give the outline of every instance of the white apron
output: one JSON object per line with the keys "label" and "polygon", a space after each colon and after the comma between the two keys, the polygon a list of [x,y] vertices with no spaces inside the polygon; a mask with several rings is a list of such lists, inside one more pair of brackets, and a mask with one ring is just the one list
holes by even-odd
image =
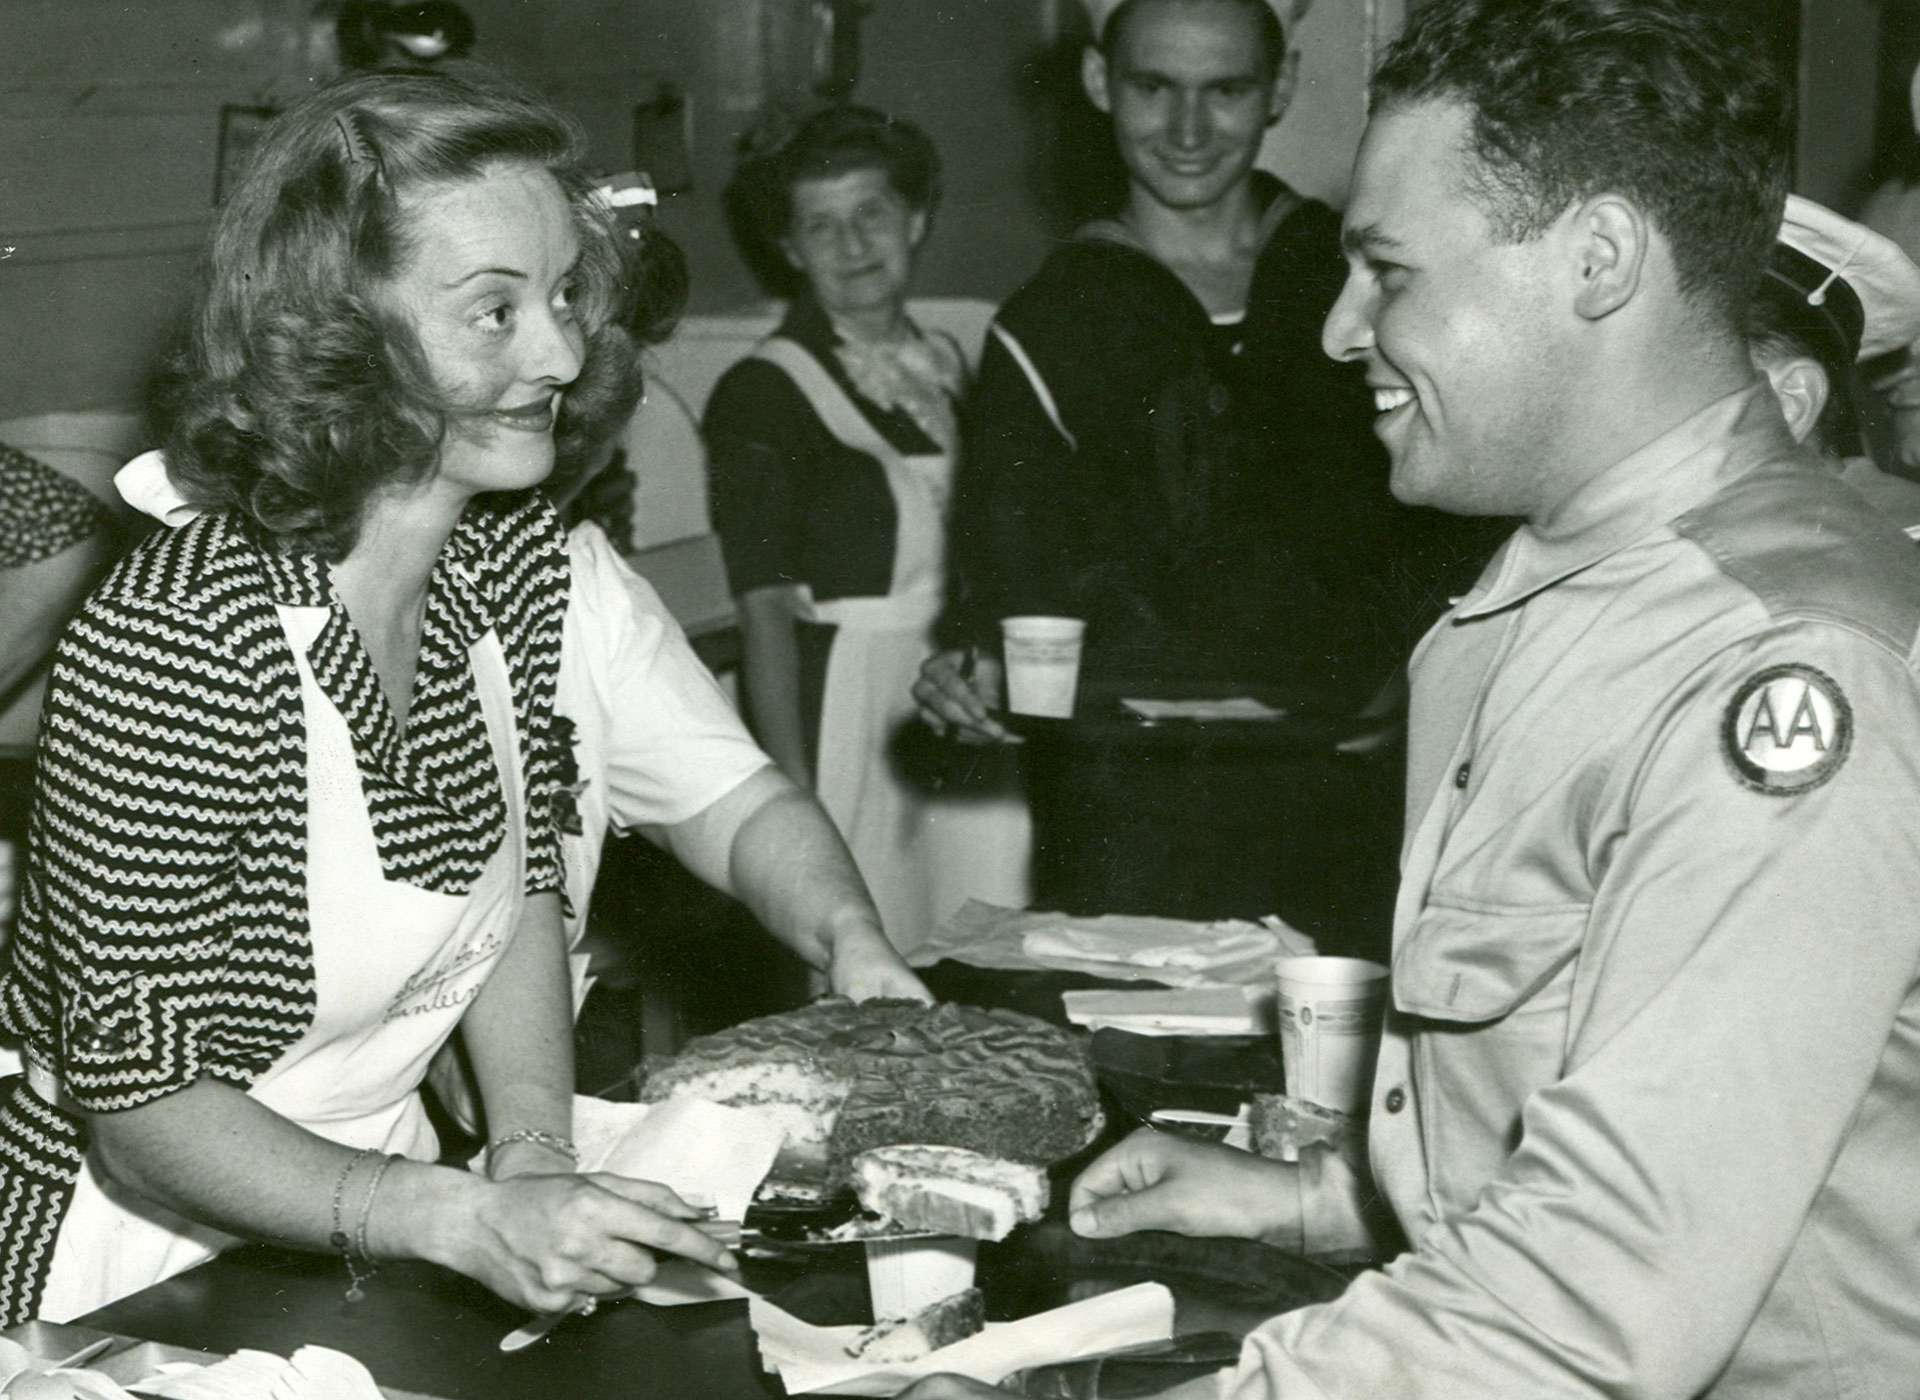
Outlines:
{"label": "white apron", "polygon": [[936,790],[910,781],[889,758],[888,741],[901,727],[916,723],[911,690],[922,663],[935,649],[933,629],[944,603],[946,526],[954,462],[949,454],[905,455],[890,445],[813,355],[791,340],[773,336],[753,353],[788,374],[833,437],[880,463],[894,501],[897,526],[890,588],[886,596],[815,600],[805,591],[795,611],[800,618],[837,627],[827,662],[816,764],[816,793],[849,845],[894,944],[908,961],[936,927],[970,897],[1022,909],[1030,903],[1031,825],[1015,758],[1010,752],[981,752],[971,770]]}
{"label": "white apron", "polygon": [[[327,608],[278,608],[301,677],[308,765],[308,893],[316,1008],[307,1033],[246,1091],[274,1112],[333,1142],[432,1161],[439,1147],[417,1091],[431,1061],[489,975],[517,925],[524,902],[525,810],[509,673],[497,638],[490,630],[470,649],[470,662],[509,811],[505,836],[467,896],[444,895],[385,879],[346,722],[313,677],[306,653],[327,618]],[[102,1179],[87,1162],[61,1226],[39,1316],[63,1322],[185,1270],[239,1241],[131,1196]]]}

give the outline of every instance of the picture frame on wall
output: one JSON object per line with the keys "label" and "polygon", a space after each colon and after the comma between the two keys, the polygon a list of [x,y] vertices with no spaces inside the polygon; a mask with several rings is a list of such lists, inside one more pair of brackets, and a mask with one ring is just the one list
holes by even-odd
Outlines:
{"label": "picture frame on wall", "polygon": [[691,111],[685,92],[675,81],[660,80],[651,100],[634,105],[632,112],[632,168],[646,173],[660,195],[686,193],[694,188],[692,157]]}
{"label": "picture frame on wall", "polygon": [[216,207],[223,203],[226,196],[236,185],[269,123],[278,112],[273,106],[241,104],[223,104],[220,109],[215,176],[212,202]]}

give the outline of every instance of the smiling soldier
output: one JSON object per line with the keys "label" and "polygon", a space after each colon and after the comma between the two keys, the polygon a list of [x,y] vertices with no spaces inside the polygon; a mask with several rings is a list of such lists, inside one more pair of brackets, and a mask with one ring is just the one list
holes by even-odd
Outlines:
{"label": "smiling soldier", "polygon": [[[1369,1114],[1371,1174],[1412,1248],[1331,1302],[1280,1316],[1255,1331],[1220,1393],[1236,1397],[1652,1396],[1755,1400],[1912,1395],[1920,1362],[1920,1199],[1909,1183],[1920,1140],[1920,847],[1912,814],[1920,804],[1919,576],[1907,538],[1794,442],[1741,337],[1742,315],[1782,215],[1789,133],[1786,99],[1764,67],[1695,0],[1429,0],[1379,69],[1344,229],[1350,275],[1324,331],[1328,353],[1366,367],[1400,499],[1526,522],[1415,653],[1410,727],[1408,835],[1394,937],[1393,996]],[[1074,1226],[1090,1236],[1153,1228],[1250,1236],[1310,1251],[1357,1242],[1369,1186],[1337,1159],[1290,1165],[1139,1135],[1091,1166],[1074,1188]]]}
{"label": "smiling soldier", "polygon": [[[987,708],[998,701],[998,617],[1061,613],[1088,620],[1082,693],[1128,685],[1267,684],[1312,707],[1351,716],[1387,682],[1446,591],[1424,579],[1421,560],[1451,524],[1392,502],[1361,373],[1320,354],[1319,328],[1341,285],[1337,215],[1254,167],[1265,134],[1286,112],[1296,73],[1282,20],[1264,0],[1108,0],[1093,4],[1098,42],[1084,53],[1085,92],[1110,121],[1129,185],[1118,211],[1079,230],[998,313],[967,412],[953,550],[964,591],[955,612],[956,636],[985,654],[969,675],[954,650],[928,662],[917,691],[929,722],[979,742],[1007,737]],[[1139,755],[1035,744],[1028,751],[1042,906],[1200,917],[1278,913],[1336,943],[1388,923],[1398,796],[1388,775],[1374,803],[1353,759],[1261,764],[1239,749],[1230,763],[1162,745],[1147,763]],[[1268,819],[1283,800],[1291,820]]]}

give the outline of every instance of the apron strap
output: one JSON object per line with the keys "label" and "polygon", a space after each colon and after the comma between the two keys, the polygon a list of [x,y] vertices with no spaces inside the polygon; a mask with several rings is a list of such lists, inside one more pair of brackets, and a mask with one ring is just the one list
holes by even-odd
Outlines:
{"label": "apron strap", "polygon": [[845,445],[880,460],[883,466],[904,457],[875,429],[845,391],[813,354],[791,339],[777,335],[766,338],[749,356],[771,364],[782,370],[795,384],[832,435]]}
{"label": "apron strap", "polygon": [[[829,433],[846,447],[875,460],[880,466],[895,504],[896,530],[889,593],[895,600],[911,595],[916,609],[936,612],[945,592],[945,526],[953,460],[949,454],[905,454],[891,444],[868,420],[850,396],[811,352],[787,337],[774,334],[757,346],[750,356],[777,367],[794,383]],[[799,604],[801,616],[812,616],[811,592]]]}

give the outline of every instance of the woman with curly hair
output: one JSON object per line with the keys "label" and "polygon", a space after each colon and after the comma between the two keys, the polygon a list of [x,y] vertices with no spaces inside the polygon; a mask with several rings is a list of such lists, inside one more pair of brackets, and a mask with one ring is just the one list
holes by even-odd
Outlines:
{"label": "woman with curly hair", "polygon": [[[660,1185],[573,1171],[569,1000],[559,909],[563,751],[553,714],[568,578],[565,538],[537,488],[569,441],[595,438],[634,402],[634,355],[618,329],[620,263],[605,213],[589,196],[576,129],[541,101],[500,85],[437,74],[375,74],[325,88],[276,122],[219,220],[166,449],[173,478],[203,515],[146,541],[96,591],[62,641],[50,686],[19,935],[0,983],[0,1022],[23,1043],[29,1072],[0,1083],[0,1321],[71,1318],[194,1264],[244,1236],[340,1252],[353,1298],[378,1257],[426,1258],[469,1275],[520,1306],[555,1311],[648,1279],[658,1250],[729,1269],[734,1261],[689,1224],[696,1212]],[[485,1175],[443,1167],[417,1091],[429,1061],[457,1030],[480,1087],[490,1140]]]}
{"label": "woman with curly hair", "polygon": [[793,781],[815,789],[847,840],[895,944],[907,955],[968,896],[1024,907],[1031,835],[1011,762],[1005,753],[979,756],[974,770],[936,784],[918,779],[902,760],[901,736],[912,731],[911,689],[944,601],[948,505],[957,449],[956,408],[967,369],[951,336],[921,330],[905,305],[914,262],[939,202],[939,162],[932,144],[914,125],[863,107],[843,106],[817,113],[774,150],[744,163],[734,187],[736,215],[781,255],[798,285],[780,329],[720,380],[704,415],[715,523],[743,623],[746,695],[757,736]]}

